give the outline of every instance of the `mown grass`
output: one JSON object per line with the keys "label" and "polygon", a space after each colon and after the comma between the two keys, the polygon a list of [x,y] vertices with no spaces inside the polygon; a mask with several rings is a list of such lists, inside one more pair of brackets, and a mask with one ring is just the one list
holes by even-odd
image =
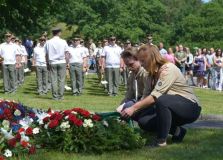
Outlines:
{"label": "mown grass", "polygon": [[[22,156],[11,159],[42,160],[101,160],[108,159],[114,160],[118,159],[139,160],[164,160],[162,159],[171,160],[188,159],[192,160],[195,159],[212,160],[210,159],[218,160],[222,159],[222,153],[223,149],[222,142],[223,132],[219,129],[189,129],[186,137],[184,143],[178,144],[171,144],[164,148],[150,149],[146,147],[142,149],[129,151],[117,151],[100,154],[102,155],[65,153],[52,151],[38,150],[36,155],[28,156]],[[93,111],[101,112],[108,111],[113,111],[120,102],[124,95],[124,87],[120,86],[120,94],[116,97],[108,97],[102,86],[99,85],[95,75],[90,75],[86,77],[85,84],[84,95],[76,97],[72,96],[70,91],[65,91],[65,99],[62,101],[53,101],[49,92],[46,96],[39,96],[36,91],[36,85],[35,74],[33,73],[26,77],[26,81],[24,85],[20,87],[15,95],[5,95],[3,92],[3,84],[0,82],[0,97],[7,99],[21,102],[27,106],[45,109],[51,108],[60,110],[78,106]],[[200,89],[194,89],[199,98],[203,108],[202,113],[205,114],[223,114],[222,100],[223,94],[215,91]]]}
{"label": "mown grass", "polygon": [[88,154],[84,154],[64,153],[52,151],[38,150],[37,154],[29,156],[30,157],[25,156],[21,156],[13,159],[40,160],[118,160],[175,160],[189,160],[187,159],[194,160],[222,160],[222,153],[223,149],[222,142],[222,138],[223,134],[222,130],[205,129],[190,129],[183,143],[179,144],[171,144],[166,147],[162,148],[151,149],[147,147],[140,149],[128,151],[115,151],[107,153],[104,153],[100,155]]}
{"label": "mown grass", "polygon": [[[0,98],[18,101],[25,105],[38,108],[47,109],[50,107],[53,109],[60,109],[60,110],[78,106],[85,108],[92,111],[113,111],[117,107],[124,96],[124,87],[121,85],[120,90],[119,96],[115,97],[111,97],[107,96],[105,91],[102,86],[100,86],[95,75],[88,75],[85,80],[85,87],[83,95],[78,97],[72,96],[71,91],[65,91],[65,99],[62,101],[56,101],[52,100],[52,96],[50,91],[47,95],[43,96],[38,95],[36,89],[36,84],[35,75],[36,74],[32,73],[28,76],[26,76],[25,84],[22,87],[18,88],[17,93],[13,95],[5,95],[3,92],[3,82],[0,83]],[[208,89],[195,89],[195,92],[199,99],[202,107],[202,114],[223,114],[223,93],[215,91]]]}

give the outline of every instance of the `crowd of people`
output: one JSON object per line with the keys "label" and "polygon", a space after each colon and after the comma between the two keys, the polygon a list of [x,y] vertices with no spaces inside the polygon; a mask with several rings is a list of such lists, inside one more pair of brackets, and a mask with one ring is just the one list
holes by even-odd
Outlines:
{"label": "crowd of people", "polygon": [[[60,37],[61,33],[61,28],[54,28],[52,31],[53,37],[48,39],[46,33],[41,36],[34,47],[33,42],[29,39],[26,40],[25,46],[23,46],[21,41],[17,39],[10,33],[5,33],[6,41],[0,45],[0,53],[3,71],[4,92],[7,94],[16,93],[16,88],[24,83],[24,68],[26,68],[29,58],[32,57],[32,65],[36,69],[37,91],[40,95],[45,95],[51,89],[53,100],[63,100],[66,87],[66,76],[69,75],[71,84],[71,92],[73,96],[79,96],[83,93],[84,83],[84,77],[89,70],[95,68],[97,73],[99,82],[105,81],[108,96],[117,96],[121,77],[127,89],[125,97],[121,102],[121,106],[117,109],[124,118],[131,118],[136,121],[142,129],[149,131],[155,131],[157,134],[156,140],[150,146],[166,146],[167,135],[171,133],[173,142],[182,142],[187,130],[180,126],[194,121],[199,117],[201,109],[199,102],[189,84],[189,78],[191,81],[191,85],[197,85],[201,87],[207,87],[211,79],[213,82],[211,87],[221,91],[221,70],[222,65],[221,60],[222,54],[219,48],[215,54],[214,49],[210,49],[210,54],[207,50],[196,49],[196,56],[191,55],[189,48],[178,45],[175,52],[170,47],[167,52],[161,42],[158,47],[153,44],[151,35],[147,36],[147,43],[133,46],[128,39],[124,44],[117,42],[115,35],[98,42],[97,47],[90,38],[86,46],[83,39],[76,37],[70,40],[66,41]],[[197,83],[194,82],[193,76],[197,76]]]}
{"label": "crowd of people", "polygon": [[[110,96],[116,96],[118,93],[119,84],[123,83],[127,89],[127,80],[129,76],[129,70],[121,57],[121,53],[125,50],[132,47],[139,48],[143,43],[133,45],[129,39],[122,43],[116,40],[116,37],[112,36],[107,39],[100,40],[95,44],[91,38],[86,42],[80,37],[75,37],[72,39],[66,41],[60,38],[61,30],[57,28],[52,31],[53,35],[53,39],[48,39],[47,33],[43,33],[42,35],[36,43],[31,40],[31,38],[28,38],[23,42],[10,33],[5,33],[6,41],[1,44],[0,51],[3,71],[4,89],[5,93],[15,93],[17,87],[21,86],[24,81],[24,72],[29,71],[28,67],[35,66],[37,81],[37,92],[41,95],[47,94],[48,91],[52,89],[53,99],[63,99],[64,86],[68,90],[72,90],[72,94],[75,96],[81,95],[83,91],[84,79],[89,70],[96,70],[98,76],[99,82],[105,82],[109,97]],[[205,88],[210,88],[221,91],[223,82],[222,73],[223,62],[221,49],[210,48],[210,51],[206,48],[201,49],[196,47],[193,49],[195,54],[192,54],[189,48],[182,45],[177,45],[174,49],[170,47],[167,51],[161,41],[157,47],[162,57],[177,66],[186,79],[188,84],[194,86]],[[147,35],[147,44],[154,45],[152,35]],[[66,82],[66,76],[70,78],[71,86],[68,86]]]}
{"label": "crowd of people", "polygon": [[[169,61],[175,64],[180,69],[182,73],[185,77],[187,81],[190,85],[199,87],[204,88],[210,88],[215,90],[222,91],[222,70],[223,66],[222,51],[220,48],[214,50],[214,48],[206,49],[208,48],[199,48],[195,47],[194,49],[194,53],[193,55],[188,47],[183,47],[183,45],[177,45],[175,48],[175,53],[174,53],[172,48],[168,48],[168,51],[164,50],[162,42],[159,45],[160,52],[162,55],[164,57]],[[196,78],[196,82],[195,83],[194,77]]]}

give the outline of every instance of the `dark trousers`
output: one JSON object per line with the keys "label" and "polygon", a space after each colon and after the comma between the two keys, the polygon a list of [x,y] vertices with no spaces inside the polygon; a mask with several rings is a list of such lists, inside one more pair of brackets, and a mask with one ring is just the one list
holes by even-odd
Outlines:
{"label": "dark trousers", "polygon": [[[198,119],[199,116],[201,111],[201,107],[198,104],[191,101],[181,96],[177,95],[162,95],[156,100],[155,104],[155,108],[154,110],[152,106],[145,109],[144,110],[140,116],[140,112],[135,114],[133,117],[133,120],[135,115],[137,118],[136,120],[141,128],[145,130],[150,131],[152,130],[157,132],[157,138],[160,139],[166,140],[169,133],[173,135],[175,132],[177,127],[186,124],[191,123]],[[152,113],[155,112],[156,116],[151,117],[151,113]]]}
{"label": "dark trousers", "polygon": [[[156,131],[157,129],[156,130],[157,124],[156,126],[157,122],[156,113],[155,109],[155,105],[153,105],[148,107],[147,107],[136,112],[131,118],[132,120],[137,121],[140,128],[147,131]],[[136,100],[132,99],[132,100],[125,101],[125,105],[123,107],[123,111],[126,108],[128,108],[132,106],[136,103]]]}

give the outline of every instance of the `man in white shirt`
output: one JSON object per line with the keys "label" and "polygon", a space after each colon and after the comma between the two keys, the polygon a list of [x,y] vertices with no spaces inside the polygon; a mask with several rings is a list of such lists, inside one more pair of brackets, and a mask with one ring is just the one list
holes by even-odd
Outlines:
{"label": "man in white shirt", "polygon": [[3,61],[3,76],[4,90],[5,94],[11,93],[15,93],[16,89],[15,78],[15,65],[20,63],[18,56],[19,56],[18,48],[15,44],[11,42],[11,37],[13,36],[9,33],[7,33],[5,34],[6,40],[6,42],[2,43],[0,46],[0,58],[1,56],[4,60]]}
{"label": "man in white shirt", "polygon": [[73,46],[69,47],[69,58],[70,74],[72,89],[72,91],[74,96],[78,96],[78,95],[82,94],[83,84],[83,78],[82,74],[83,68],[86,68],[86,56],[84,48],[80,45],[80,38],[77,37],[73,39]]}
{"label": "man in white shirt", "polygon": [[66,64],[65,55],[68,51],[68,46],[66,41],[60,38],[61,33],[61,29],[57,28],[56,28],[52,30],[53,36],[53,38],[52,38],[46,42],[45,47],[46,52],[47,56],[47,66],[49,63],[49,69],[51,73],[52,87],[52,95],[54,100],[63,100],[65,80],[66,70]]}
{"label": "man in white shirt", "polygon": [[43,95],[47,94],[48,88],[48,72],[46,62],[46,52],[44,47],[46,39],[44,38],[46,37],[40,37],[39,40],[39,45],[38,45],[34,48],[33,61],[33,66],[37,67],[36,68],[37,87],[37,92],[40,94],[38,95]]}
{"label": "man in white shirt", "polygon": [[105,71],[106,79],[108,83],[108,88],[107,86],[109,96],[115,96],[118,94],[118,90],[120,78],[120,70],[124,69],[123,68],[123,62],[121,59],[121,54],[122,50],[121,49],[116,43],[116,37],[112,36],[111,38],[110,36],[110,43],[109,45],[104,47],[102,54],[103,64],[105,64]]}
{"label": "man in white shirt", "polygon": [[164,57],[168,54],[167,53],[166,49],[164,49],[164,46],[162,42],[160,42],[159,45],[159,51],[162,57]]}

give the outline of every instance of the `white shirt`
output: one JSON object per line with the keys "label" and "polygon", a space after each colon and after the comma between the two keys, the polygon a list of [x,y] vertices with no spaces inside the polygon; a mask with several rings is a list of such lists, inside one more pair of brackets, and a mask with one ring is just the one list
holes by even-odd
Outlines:
{"label": "white shirt", "polygon": [[24,46],[22,45],[18,45],[18,49],[21,56],[22,56],[21,63],[25,63],[26,59],[25,56],[29,55],[28,54]]}
{"label": "white shirt", "polygon": [[102,51],[103,53],[103,48],[101,47],[97,47],[94,52],[96,52],[94,54],[97,58],[101,57]]}
{"label": "white shirt", "polygon": [[68,48],[67,42],[59,37],[60,36],[54,36],[54,37],[46,42],[45,47],[46,52],[48,55],[49,59],[49,63],[52,64],[57,64],[66,63],[65,56],[65,51],[66,53],[69,49]]}
{"label": "white shirt", "polygon": [[121,49],[118,45],[115,44],[113,47],[112,45],[106,46],[104,48],[101,56],[105,57],[105,67],[108,68],[120,68],[120,63],[122,50]]}
{"label": "white shirt", "polygon": [[93,53],[95,53],[96,45],[94,43],[91,43],[90,47],[89,45],[89,52],[90,56],[96,55]]}
{"label": "white shirt", "polygon": [[187,60],[185,61],[186,65],[187,63],[188,65],[193,63],[193,56],[190,52],[187,56]]}
{"label": "white shirt", "polygon": [[2,43],[0,46],[0,53],[1,57],[5,58],[4,59],[3,63],[4,65],[11,64],[15,64],[16,62],[16,55],[19,55],[18,48],[16,44],[12,43],[13,42],[8,43],[4,42],[6,43]]}
{"label": "white shirt", "polygon": [[34,54],[33,59],[35,60],[36,64],[36,66],[46,66],[46,52],[44,46],[39,46],[41,45],[37,46],[34,48]]}
{"label": "white shirt", "polygon": [[206,56],[207,62],[208,64],[213,65],[214,63],[214,58],[215,54],[207,54]]}
{"label": "white shirt", "polygon": [[167,51],[163,48],[160,50],[159,51],[163,58],[164,57],[165,57],[167,53]]}
{"label": "white shirt", "polygon": [[89,51],[87,47],[86,49],[86,47],[81,45],[81,46],[83,49],[86,56],[89,57]]}
{"label": "white shirt", "polygon": [[75,47],[72,47],[74,46],[69,47],[69,51],[71,58],[70,56],[69,63],[83,63],[83,58],[87,57],[86,56],[84,48],[80,45],[79,45]]}

